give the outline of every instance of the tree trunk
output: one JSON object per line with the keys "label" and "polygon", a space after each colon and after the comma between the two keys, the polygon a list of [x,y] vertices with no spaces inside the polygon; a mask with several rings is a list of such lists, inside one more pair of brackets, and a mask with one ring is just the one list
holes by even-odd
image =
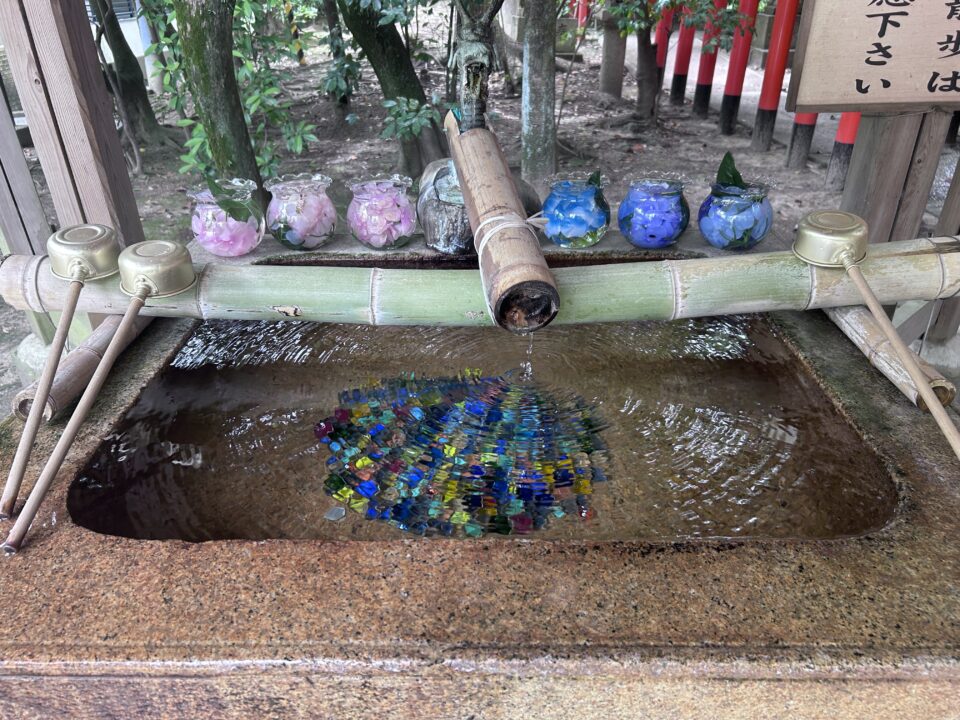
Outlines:
{"label": "tree trunk", "polygon": [[159,125],[147,94],[145,79],[138,60],[127,43],[116,15],[109,0],[92,0],[90,4],[99,24],[103,27],[105,37],[113,58],[114,75],[119,86],[121,96],[117,102],[122,102],[131,126],[130,131],[141,143],[156,142],[168,139],[164,129]]}
{"label": "tree trunk", "polygon": [[265,205],[267,199],[244,117],[244,112],[234,70],[233,55],[233,20],[235,0],[173,0],[177,15],[185,73],[193,95],[197,114],[206,132],[213,161],[221,176],[249,178],[257,183],[261,202]]}
{"label": "tree trunk", "polygon": [[623,80],[626,49],[626,38],[622,35],[616,18],[605,9],[602,15],[603,37],[599,86],[602,93],[618,98],[622,97]]}
{"label": "tree trunk", "polygon": [[[393,24],[379,25],[380,14],[373,10],[361,8],[358,2],[347,0],[337,0],[345,24],[369,61],[377,77],[383,94],[387,100],[401,97],[414,99],[423,104],[427,103],[425,94],[402,38]],[[440,128],[435,122],[424,128],[416,138],[401,141],[401,165],[404,172],[414,178],[418,178],[428,163],[446,156],[446,144]]]}
{"label": "tree trunk", "polygon": [[[327,25],[329,36],[329,45],[333,58],[335,62],[341,60],[345,54],[343,46],[342,28],[337,4],[337,0],[323,0],[323,10]],[[349,93],[341,95],[335,92],[330,94],[340,107],[348,105],[350,97]]]}
{"label": "tree trunk", "polygon": [[526,19],[522,73],[521,162],[523,180],[530,182],[539,192],[544,189],[547,178],[556,171],[555,80],[555,46],[557,30],[555,0],[527,0],[523,9]]}
{"label": "tree trunk", "polygon": [[637,87],[638,91],[636,107],[636,116],[641,123],[652,125],[656,124],[661,83],[656,58],[656,46],[651,43],[651,30],[647,28],[637,31]]}

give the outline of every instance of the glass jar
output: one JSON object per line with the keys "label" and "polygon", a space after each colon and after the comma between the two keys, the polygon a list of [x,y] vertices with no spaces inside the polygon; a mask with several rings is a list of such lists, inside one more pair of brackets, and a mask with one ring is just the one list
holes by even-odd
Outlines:
{"label": "glass jar", "polygon": [[768,189],[760,185],[750,185],[744,188],[714,184],[711,193],[701,205],[698,216],[699,229],[704,238],[713,246],[720,249],[746,250],[758,244],[773,226],[773,209],[767,197]]}
{"label": "glass jar", "polygon": [[[224,257],[235,257],[244,255],[252,251],[260,244],[265,232],[264,215],[252,197],[257,188],[256,183],[247,179],[235,178],[228,180],[217,180],[216,185],[224,191],[222,197],[216,198],[209,188],[201,188],[189,194],[195,203],[191,224],[194,237],[198,244],[212,254]],[[229,212],[220,205],[228,206]]]}
{"label": "glass jar", "polygon": [[648,249],[663,248],[676,242],[689,223],[689,207],[683,193],[683,185],[680,181],[652,179],[639,179],[631,183],[626,196],[619,206],[618,213],[618,224],[621,232],[629,242],[638,247]]}
{"label": "glass jar", "polygon": [[594,245],[600,241],[608,229],[611,215],[610,208],[603,194],[602,185],[585,181],[563,180],[552,183],[550,192],[543,205],[543,215],[545,222],[544,232],[548,239],[561,247],[584,248]]}
{"label": "glass jar", "polygon": [[417,204],[417,215],[428,247],[446,255],[466,255],[474,252],[473,236],[465,206],[463,196],[452,160],[432,162],[427,168],[420,180],[420,192]]}
{"label": "glass jar", "polygon": [[415,209],[406,193],[412,183],[411,178],[395,175],[388,178],[376,178],[355,183],[350,186],[353,196],[346,215],[351,232],[365,246],[375,249],[386,249],[400,247],[408,242],[416,227]]}
{"label": "glass jar", "polygon": [[326,191],[332,181],[326,175],[304,173],[292,175],[284,175],[265,186],[273,194],[267,210],[267,225],[276,239],[286,246],[298,250],[313,250],[325,244],[332,238],[337,221],[336,210]]}

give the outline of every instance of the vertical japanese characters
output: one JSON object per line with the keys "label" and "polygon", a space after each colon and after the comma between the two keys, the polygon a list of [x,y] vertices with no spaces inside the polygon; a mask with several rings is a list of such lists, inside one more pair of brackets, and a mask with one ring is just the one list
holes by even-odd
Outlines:
{"label": "vertical japanese characters", "polygon": [[[958,58],[957,62],[960,66],[960,0],[948,0],[944,4],[946,8],[947,31],[945,37],[936,43],[940,59]],[[960,70],[955,69],[948,75],[933,70],[927,85],[927,90],[931,93],[960,93]]]}

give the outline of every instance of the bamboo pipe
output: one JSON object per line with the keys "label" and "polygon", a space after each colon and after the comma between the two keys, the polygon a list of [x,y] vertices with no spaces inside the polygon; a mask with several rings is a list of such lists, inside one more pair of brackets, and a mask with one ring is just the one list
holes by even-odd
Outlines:
{"label": "bamboo pipe", "polygon": [[[65,356],[61,362],[42,410],[42,422],[49,422],[55,419],[79,397],[91,378],[109,343],[116,333],[122,316],[109,315],[97,327],[86,340]],[[12,411],[22,420],[26,420],[31,409],[38,395],[39,380],[17,393],[12,404]],[[139,316],[128,338],[131,343],[148,326],[152,318]]]}
{"label": "bamboo pipe", "polygon": [[[170,298],[149,298],[142,313],[149,316],[249,320],[295,320],[382,325],[480,326],[489,323],[476,270],[387,270],[372,268],[283,266],[233,266],[212,264],[197,268],[199,279],[193,288]],[[807,265],[788,252],[727,255],[723,257],[561,268],[554,271],[564,302],[556,323],[620,322],[675,319],[739,313],[815,309],[863,304],[859,292],[844,273]],[[928,238],[875,245],[861,267],[882,302],[950,297],[960,292],[960,238],[956,237]],[[0,262],[0,297],[17,309],[46,312],[62,308],[66,283],[38,270],[48,261],[43,257],[13,255]],[[88,282],[79,302],[78,311],[108,314],[122,314],[128,298],[112,282]]]}
{"label": "bamboo pipe", "polygon": [[[863,353],[874,367],[878,370],[913,403],[923,410],[927,410],[926,404],[923,400],[916,385],[900,362],[887,337],[866,307],[862,305],[838,308],[828,308],[825,312],[838,327]],[[935,368],[911,350],[911,354],[943,406],[948,407],[956,396],[956,386]]]}
{"label": "bamboo pipe", "polygon": [[514,180],[495,135],[485,128],[474,128],[461,133],[458,122],[451,111],[447,116],[444,123],[479,258],[480,275],[487,310],[491,319],[498,325],[514,332],[531,332],[543,327],[554,319],[561,305],[556,281],[543,256],[537,234],[526,222],[527,217]]}
{"label": "bamboo pipe", "polygon": [[844,266],[848,275],[861,293],[865,302],[878,324],[887,336],[890,343],[905,368],[916,385],[922,399],[956,455],[960,460],[960,434],[915,361],[912,353],[903,341],[865,279],[851,254],[844,258]]}
{"label": "bamboo pipe", "polygon": [[126,345],[135,320],[150,290],[149,286],[141,285],[131,299],[118,328],[80,399],[76,409],[58,441],[8,535],[2,549],[8,554],[17,553],[53,480],[56,476],[73,442],[95,401],[120,353]]}
{"label": "bamboo pipe", "polygon": [[41,374],[36,384],[36,396],[39,400],[27,416],[0,500],[0,519],[6,519],[13,516],[21,485],[43,415],[43,410],[49,396],[58,368],[70,327],[84,283],[80,279],[69,282],[64,299],[64,306],[53,338],[50,344]]}

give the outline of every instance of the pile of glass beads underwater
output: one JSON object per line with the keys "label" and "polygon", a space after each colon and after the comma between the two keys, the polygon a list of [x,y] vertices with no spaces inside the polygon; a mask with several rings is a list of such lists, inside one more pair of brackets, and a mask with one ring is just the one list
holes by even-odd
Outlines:
{"label": "pile of glass beads underwater", "polygon": [[571,515],[586,520],[595,514],[589,500],[595,484],[606,480],[607,454],[598,433],[603,429],[594,410],[576,395],[554,392],[511,374],[482,378],[471,372],[462,377],[438,378],[404,377],[341,393],[335,414],[316,424],[315,435],[328,449],[326,491],[350,509],[417,535],[526,534],[545,527],[551,519]]}

